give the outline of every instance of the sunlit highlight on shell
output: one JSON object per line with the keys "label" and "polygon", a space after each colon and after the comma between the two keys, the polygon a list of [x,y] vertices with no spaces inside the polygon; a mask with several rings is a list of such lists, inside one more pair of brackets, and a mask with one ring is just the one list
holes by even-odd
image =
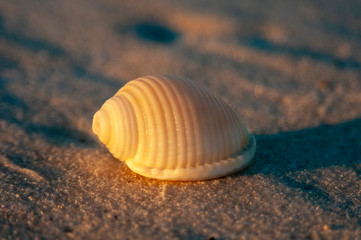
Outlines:
{"label": "sunlit highlight on shell", "polygon": [[146,177],[166,180],[189,181],[203,180],[221,177],[240,170],[249,164],[255,153],[256,145],[254,137],[248,133],[238,114],[229,107],[224,101],[209,90],[190,80],[172,76],[147,76],[130,81],[116,93],[113,97],[106,101],[99,111],[93,117],[93,131],[115,157],[126,162],[127,166],[135,172]]}

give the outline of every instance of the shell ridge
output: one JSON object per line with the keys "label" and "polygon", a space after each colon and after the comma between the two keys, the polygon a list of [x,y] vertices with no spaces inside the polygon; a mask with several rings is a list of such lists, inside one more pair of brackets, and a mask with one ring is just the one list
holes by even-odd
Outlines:
{"label": "shell ridge", "polygon": [[[225,126],[226,126],[226,122],[224,118],[224,117],[220,118],[219,119],[219,123],[218,127],[221,141],[222,143],[220,148],[219,149],[218,159],[220,159],[224,158],[225,155],[226,157],[226,150],[229,143],[228,142],[227,135],[227,131],[224,130]],[[219,110],[223,115],[224,116],[226,116],[224,107],[221,101],[223,100],[217,97],[215,99],[217,103],[217,106]]]}
{"label": "shell ridge", "polygon": [[248,142],[248,134],[247,132],[247,136],[242,136],[245,134],[242,128],[241,127],[242,123],[238,121],[240,120],[235,115],[236,113],[232,111],[229,111],[231,115],[232,119],[232,129],[234,129],[234,132],[237,133],[232,135],[235,146],[237,146],[237,149],[241,149],[245,148],[245,147]]}
{"label": "shell ridge", "polygon": [[177,96],[179,93],[179,88],[175,88],[176,82],[177,81],[172,81],[166,78],[159,77],[163,81],[158,81],[159,84],[165,89],[167,89],[166,94],[169,99],[171,99],[171,103],[173,111],[173,115],[175,119],[176,125],[176,142],[174,146],[177,149],[175,159],[176,159],[175,164],[170,168],[175,169],[176,169],[185,164],[186,160],[184,156],[185,150],[184,152],[184,148],[185,146],[184,141],[181,140],[185,138],[184,129],[184,120],[182,114],[181,108],[182,104],[179,100]]}
{"label": "shell ridge", "polygon": [[197,108],[197,104],[192,103],[191,100],[197,98],[197,95],[195,85],[191,84],[193,83],[187,79],[186,80],[188,81],[182,81],[182,79],[178,78],[177,79],[179,86],[181,86],[182,90],[186,95],[185,100],[186,101],[190,111],[190,119],[192,123],[193,128],[189,130],[192,131],[195,137],[195,143],[193,147],[192,147],[194,151],[193,158],[187,159],[187,166],[196,166],[198,163],[197,159],[199,159],[201,155],[202,157],[203,147],[203,142],[202,144],[203,134],[204,130],[203,129],[204,126],[198,121],[199,117],[199,112]]}
{"label": "shell ridge", "polygon": [[[227,147],[225,147],[230,145],[229,137],[235,132],[230,131],[229,124],[230,117],[226,107],[225,106],[224,101],[210,90],[206,87],[206,91],[208,94],[210,99],[211,99],[217,102],[219,104],[212,105],[214,109],[216,108],[213,106],[218,106],[218,109],[214,111],[213,116],[218,118],[219,119],[221,124],[216,126],[214,130],[222,135],[223,144],[223,148],[216,146],[217,150],[216,154],[217,156],[215,161],[219,161],[225,157],[230,155],[230,152],[234,154],[234,151],[227,151]],[[222,153],[221,149],[224,149]],[[217,116],[222,115],[219,117]]]}
{"label": "shell ridge", "polygon": [[209,162],[215,162],[220,160],[218,159],[222,159],[223,156],[221,156],[220,149],[224,148],[222,139],[223,137],[221,129],[221,119],[218,115],[222,113],[222,112],[217,101],[217,99],[214,95],[208,94],[208,100],[210,104],[212,111],[213,120],[212,123],[212,127],[211,125],[210,130],[212,133],[211,138],[214,139],[212,143],[212,149],[214,149],[214,152],[212,158]]}
{"label": "shell ridge", "polygon": [[186,167],[190,164],[191,164],[192,158],[188,156],[189,154],[188,152],[190,148],[188,147],[189,141],[190,127],[188,126],[191,122],[187,117],[188,111],[187,106],[189,107],[187,102],[184,100],[186,97],[185,92],[183,88],[179,83],[178,79],[176,79],[170,83],[170,87],[171,91],[173,91],[177,105],[179,118],[180,128],[180,138],[183,139],[182,144],[182,152],[181,150],[182,156],[181,161],[177,164],[177,168]]}
{"label": "shell ridge", "polygon": [[144,155],[143,151],[139,151],[139,149],[143,149],[147,144],[147,138],[145,137],[147,129],[146,117],[144,113],[144,107],[139,101],[137,97],[137,93],[133,91],[134,86],[133,88],[132,82],[129,82],[123,87],[122,92],[123,95],[127,96],[128,99],[131,99],[132,105],[136,114],[138,129],[138,144],[136,153],[134,157],[131,161],[135,161],[136,162],[142,159]]}
{"label": "shell ridge", "polygon": [[[147,109],[146,114],[147,116],[147,121],[149,124],[148,132],[149,134],[148,139],[149,137],[148,145],[146,145],[148,150],[148,155],[145,161],[147,166],[154,166],[154,159],[157,159],[159,151],[159,131],[162,131],[159,127],[160,125],[159,121],[157,105],[159,105],[159,101],[157,96],[154,92],[153,88],[147,83],[145,78],[138,78],[135,83],[139,88],[142,93],[143,98],[144,102],[144,108]],[[150,113],[149,116],[147,113]]]}
{"label": "shell ridge", "polygon": [[115,102],[114,103],[112,109],[113,110],[115,115],[114,114],[115,119],[118,119],[118,121],[115,121],[114,127],[114,131],[112,132],[120,132],[123,134],[112,134],[115,135],[114,149],[113,152],[114,157],[119,158],[124,157],[122,156],[126,154],[125,152],[127,150],[123,148],[125,151],[119,151],[124,144],[124,139],[127,139],[128,135],[128,131],[121,131],[120,126],[128,127],[127,126],[127,119],[124,119],[127,117],[125,113],[126,111],[121,101],[118,96],[116,96],[111,99]]}
{"label": "shell ridge", "polygon": [[[174,81],[174,84],[178,86],[177,87],[181,91],[177,92],[177,97],[179,98],[179,102],[182,102],[181,107],[182,105],[182,114],[184,119],[186,120],[184,125],[186,133],[185,135],[186,137],[185,151],[186,151],[185,163],[185,167],[191,167],[197,155],[197,148],[199,145],[200,140],[196,138],[195,129],[195,123],[196,125],[194,109],[189,100],[187,89],[184,88],[186,87],[180,83],[182,83],[178,77],[175,77],[177,81]],[[191,141],[191,139],[195,139],[195,143],[193,145],[193,141]]]}
{"label": "shell ridge", "polygon": [[[226,146],[223,150],[223,155],[222,157],[226,156],[235,152],[232,148],[234,147],[234,144],[231,138],[230,138],[234,133],[230,127],[230,121],[229,123],[230,118],[229,116],[229,112],[223,99],[219,98],[218,99],[218,100],[220,104],[220,108],[222,109],[224,116],[222,119],[223,120],[223,124],[222,124],[224,127],[222,132],[224,133],[224,138],[225,142],[224,146]],[[240,145],[239,148],[241,148]]]}
{"label": "shell ridge", "polygon": [[[177,145],[178,136],[177,138],[177,126],[175,114],[173,110],[172,110],[174,107],[172,103],[171,99],[167,94],[167,87],[163,87],[160,80],[155,77],[151,76],[149,76],[149,81],[153,84],[157,84],[158,87],[162,90],[164,98],[164,104],[168,106],[167,111],[169,120],[170,119],[171,124],[169,129],[166,130],[169,135],[167,139],[166,146],[167,144],[167,159],[174,159],[178,150],[177,149],[174,145],[173,140],[175,140]],[[165,158],[163,162],[165,170],[167,168],[173,168],[173,165],[176,165],[175,161],[169,162],[171,161],[166,161],[166,159]]]}
{"label": "shell ridge", "polygon": [[245,137],[244,136],[243,137],[244,133],[243,129],[241,129],[241,124],[240,119],[236,116],[237,114],[236,112],[232,111],[230,112],[233,120],[233,125],[236,130],[239,134],[235,134],[234,136],[237,143],[236,144],[242,148],[240,149],[243,149],[246,142],[247,142]]}
{"label": "shell ridge", "polygon": [[231,108],[231,107],[227,105],[229,113],[230,113],[233,121],[232,123],[234,128],[236,129],[239,134],[235,134],[234,136],[236,141],[236,145],[239,146],[241,146],[241,148],[244,148],[248,141],[247,136],[248,136],[248,132],[246,131],[244,131],[243,124],[240,118],[238,113]]}
{"label": "shell ridge", "polygon": [[[167,101],[163,100],[166,98],[163,88],[162,90],[159,86],[160,85],[154,86],[154,84],[158,84],[152,79],[146,78],[141,80],[145,82],[143,83],[148,85],[152,92],[152,95],[157,99],[158,107],[155,111],[160,114],[159,115],[160,119],[160,123],[155,125],[157,126],[156,132],[157,130],[158,139],[160,139],[157,144],[157,154],[154,156],[155,166],[163,166],[159,168],[165,168],[166,163],[164,159],[168,159],[168,138],[167,131],[168,133],[166,110],[172,109],[168,105],[165,110],[165,105],[167,105]],[[169,123],[169,118],[168,121]]]}
{"label": "shell ridge", "polygon": [[126,110],[126,115],[128,118],[127,120],[130,126],[130,133],[131,139],[129,149],[129,153],[127,158],[129,158],[133,157],[137,150],[138,137],[138,127],[136,123],[136,118],[133,107],[127,97],[123,95],[118,95],[121,96],[123,101],[124,101],[124,106]]}
{"label": "shell ridge", "polygon": [[242,149],[242,145],[238,143],[237,138],[237,136],[242,134],[242,133],[237,131],[237,128],[235,124],[236,124],[232,116],[232,111],[230,107],[222,100],[226,114],[227,114],[227,124],[228,136],[230,144],[229,152],[226,155],[233,154],[241,149]]}
{"label": "shell ridge", "polygon": [[208,106],[206,106],[210,111],[211,116],[209,117],[210,125],[209,130],[210,128],[210,134],[209,138],[211,141],[210,143],[212,151],[212,154],[208,162],[211,163],[216,162],[223,158],[219,157],[218,158],[219,146],[219,141],[218,134],[220,131],[220,127],[217,123],[218,121],[219,109],[216,108],[216,104],[215,102],[216,96],[214,95],[209,91],[208,90],[206,95],[207,97]]}
{"label": "shell ridge", "polygon": [[152,166],[152,162],[151,162],[154,158],[156,154],[157,150],[158,138],[156,123],[156,114],[154,109],[152,105],[152,99],[154,96],[146,90],[149,90],[147,86],[142,81],[143,78],[138,78],[137,81],[132,82],[133,89],[137,92],[141,102],[143,113],[144,120],[146,123],[146,138],[145,136],[146,142],[143,149],[146,154],[142,157],[142,161],[144,161],[146,166]]}
{"label": "shell ridge", "polygon": [[248,144],[249,139],[246,137],[250,134],[249,133],[246,127],[243,122],[240,118],[239,113],[238,115],[239,121],[238,121],[240,126],[239,127],[245,136],[243,136],[243,139],[242,137],[244,143],[243,144],[244,146]]}
{"label": "shell ridge", "polygon": [[217,159],[221,159],[226,155],[225,153],[227,144],[226,131],[223,130],[223,129],[225,125],[225,121],[224,116],[226,116],[224,109],[218,97],[216,97],[212,99],[214,99],[216,103],[215,106],[218,110],[218,112],[223,116],[221,117],[217,117],[218,122],[217,127],[218,137],[220,145],[218,149]]}
{"label": "shell ridge", "polygon": [[[132,94],[126,91],[119,91],[120,93],[118,94],[122,96],[128,101],[130,110],[133,113],[134,119],[135,122],[133,123],[136,127],[136,137],[135,139],[132,157],[134,158],[137,155],[139,147],[142,143],[140,134],[144,128],[144,123],[142,122],[142,118],[139,116],[141,111],[140,110],[139,104],[135,98]],[[126,162],[129,159],[125,159]]]}
{"label": "shell ridge", "polygon": [[[205,153],[207,152],[206,145],[206,144],[208,140],[205,133],[207,129],[206,128],[202,114],[202,112],[200,108],[204,107],[202,90],[200,92],[198,87],[197,89],[197,85],[189,81],[185,83],[189,86],[187,87],[192,87],[189,91],[191,95],[192,99],[197,99],[198,101],[193,104],[196,112],[195,117],[196,115],[196,120],[197,126],[199,130],[198,134],[203,141],[201,141],[201,143],[198,147],[198,154],[195,159],[191,159],[195,162],[196,166],[199,165],[203,165],[206,161]],[[201,99],[201,103],[199,103],[199,99]]]}
{"label": "shell ridge", "polygon": [[202,135],[204,140],[203,143],[203,156],[200,165],[204,165],[207,163],[212,162],[209,160],[212,160],[213,156],[213,141],[214,141],[213,137],[213,133],[214,129],[211,128],[211,121],[214,116],[213,117],[212,107],[207,104],[207,103],[209,99],[208,92],[203,89],[205,88],[201,88],[198,84],[194,83],[195,84],[191,84],[195,87],[196,91],[196,95],[198,96],[199,106],[197,106],[201,109],[198,110],[202,112],[200,116],[201,124],[203,126],[202,131]]}

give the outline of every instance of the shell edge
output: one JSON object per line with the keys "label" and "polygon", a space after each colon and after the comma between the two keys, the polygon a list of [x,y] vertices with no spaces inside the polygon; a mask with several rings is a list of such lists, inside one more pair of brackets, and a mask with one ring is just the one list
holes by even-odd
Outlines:
{"label": "shell edge", "polygon": [[197,167],[174,169],[159,169],[147,167],[137,164],[131,161],[126,161],[127,166],[134,172],[143,176],[155,179],[163,180],[178,181],[195,181],[208,180],[223,177],[232,174],[241,170],[247,167],[251,163],[256,151],[256,141],[254,135],[249,135],[249,143],[246,149],[245,149],[238,155],[234,157],[222,160],[222,161]]}

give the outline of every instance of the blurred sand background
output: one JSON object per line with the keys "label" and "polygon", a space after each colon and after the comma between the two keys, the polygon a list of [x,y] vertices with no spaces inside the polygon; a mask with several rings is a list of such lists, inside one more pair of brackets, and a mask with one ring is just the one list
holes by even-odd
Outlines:
{"label": "blurred sand background", "polygon": [[[95,239],[361,239],[361,2],[356,0],[348,1],[253,1],[219,1],[215,0],[185,1],[145,1],[56,0],[52,1],[0,0],[0,239],[56,239],[60,238]],[[126,82],[137,77],[152,74],[169,74],[187,77],[203,84],[222,96],[241,116],[251,132],[256,136],[258,147],[254,164],[244,171],[221,179],[191,183],[177,183],[152,180],[137,175],[113,157],[91,132],[91,119],[95,111]]]}

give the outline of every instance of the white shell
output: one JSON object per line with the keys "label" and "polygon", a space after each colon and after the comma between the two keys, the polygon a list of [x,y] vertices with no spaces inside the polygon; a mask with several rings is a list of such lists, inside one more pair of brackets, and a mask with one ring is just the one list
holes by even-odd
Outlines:
{"label": "white shell", "polygon": [[241,169],[248,165],[255,153],[256,145],[254,137],[248,133],[238,114],[229,107],[224,101],[209,90],[190,80],[172,76],[147,76],[130,81],[116,93],[113,97],[106,101],[99,111],[93,117],[93,131],[115,157],[125,162],[132,171],[147,177],[166,180],[187,181],[205,180],[228,175]]}

